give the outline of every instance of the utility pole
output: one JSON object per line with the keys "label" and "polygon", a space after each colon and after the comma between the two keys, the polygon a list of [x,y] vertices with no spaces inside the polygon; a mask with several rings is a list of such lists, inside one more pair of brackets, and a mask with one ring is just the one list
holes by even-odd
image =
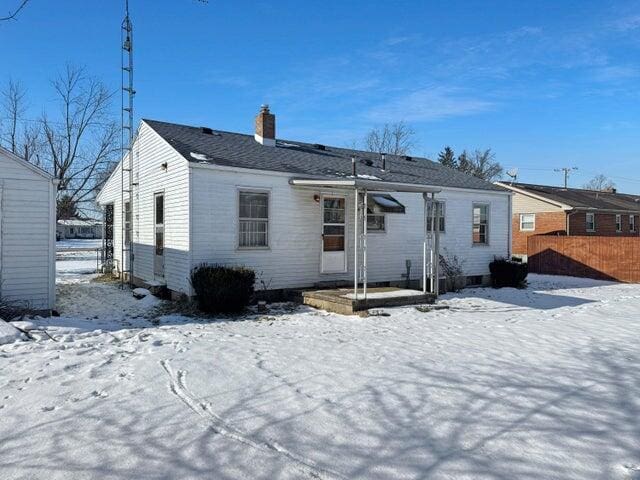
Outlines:
{"label": "utility pole", "polygon": [[576,167],[563,167],[561,168],[554,169],[555,172],[563,172],[564,174],[564,188],[567,189],[568,187],[568,178],[571,171],[575,171],[579,169]]}

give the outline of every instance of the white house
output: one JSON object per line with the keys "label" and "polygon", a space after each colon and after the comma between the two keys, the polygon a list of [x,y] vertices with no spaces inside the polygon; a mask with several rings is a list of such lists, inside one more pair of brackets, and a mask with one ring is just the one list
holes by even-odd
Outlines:
{"label": "white house", "polygon": [[56,198],[57,182],[47,173],[10,152],[0,147],[0,298],[4,301],[23,305],[45,312],[55,308],[55,256]]}
{"label": "white house", "polygon": [[[265,106],[256,118],[256,134],[248,135],[142,119],[133,147],[134,206],[122,205],[122,162],[128,176],[129,160],[126,156],[99,194],[98,202],[106,210],[106,244],[112,245],[116,268],[127,271],[127,254],[122,265],[122,236],[130,224],[134,255],[133,274],[138,283],[162,283],[173,292],[190,295],[189,272],[202,262],[252,267],[257,273],[257,289],[289,289],[353,281],[356,275],[372,283],[400,283],[409,278],[418,281],[423,277],[425,225],[424,196],[441,201],[437,225],[440,230],[440,253],[446,257],[458,257],[470,285],[486,282],[493,257],[510,255],[510,193],[503,188],[421,158],[388,155],[275,139],[275,117]],[[367,200],[367,240],[353,229],[364,230],[364,221],[354,222],[356,190],[360,211]],[[353,248],[359,238],[357,256]]]}
{"label": "white house", "polygon": [[102,238],[102,223],[96,220],[76,218],[72,218],[68,219],[61,219],[57,221],[56,228],[56,236],[58,240],[71,239],[98,239]]}

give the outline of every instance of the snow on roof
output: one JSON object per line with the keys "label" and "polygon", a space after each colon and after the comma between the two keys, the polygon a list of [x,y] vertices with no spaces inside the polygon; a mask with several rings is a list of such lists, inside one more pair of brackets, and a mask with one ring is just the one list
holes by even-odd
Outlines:
{"label": "snow on roof", "polygon": [[57,224],[63,226],[72,226],[76,227],[89,226],[93,226],[101,224],[99,221],[95,220],[72,219],[62,219],[57,221]]}

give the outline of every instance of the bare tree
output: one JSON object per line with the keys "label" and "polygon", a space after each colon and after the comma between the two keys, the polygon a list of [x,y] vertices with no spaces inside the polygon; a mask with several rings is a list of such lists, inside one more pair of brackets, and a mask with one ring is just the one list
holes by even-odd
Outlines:
{"label": "bare tree", "polygon": [[2,138],[0,138],[7,146],[10,151],[19,155],[19,137],[22,118],[26,110],[26,106],[25,102],[26,92],[20,83],[10,79],[5,88],[1,93],[2,101],[2,110],[4,119],[7,126],[2,132]]}
{"label": "bare tree", "polygon": [[493,181],[502,176],[503,168],[499,163],[495,161],[495,155],[490,149],[482,150],[475,150],[472,154],[464,150],[456,159],[453,151],[450,147],[446,147],[440,153],[438,157],[439,164],[455,169],[482,179],[488,181]]}
{"label": "bare tree", "polygon": [[583,185],[584,189],[596,191],[609,191],[615,188],[615,183],[610,179],[603,174],[599,174]]}
{"label": "bare tree", "polygon": [[5,17],[0,17],[0,22],[3,21],[15,20],[22,9],[25,7],[29,0],[22,0],[18,7],[14,10],[9,12],[8,15],[4,16]]}
{"label": "bare tree", "polygon": [[46,152],[43,156],[48,167],[59,182],[60,198],[65,197],[65,203],[74,203],[79,211],[83,211],[83,204],[91,204],[99,187],[98,179],[102,178],[105,170],[112,167],[114,157],[118,152],[118,128],[112,117],[111,105],[113,93],[98,79],[87,76],[82,68],[67,66],[66,70],[52,82],[60,107],[59,116],[54,119],[45,113],[42,118],[41,122]]}
{"label": "bare tree", "polygon": [[484,150],[475,150],[470,157],[471,171],[469,173],[477,177],[487,181],[493,181],[502,176],[503,168],[499,163],[495,161],[495,154],[489,149]]}
{"label": "bare tree", "polygon": [[415,145],[413,138],[415,134],[414,130],[404,122],[401,121],[372,129],[364,138],[364,146],[367,151],[379,153],[386,153],[394,155],[407,155]]}

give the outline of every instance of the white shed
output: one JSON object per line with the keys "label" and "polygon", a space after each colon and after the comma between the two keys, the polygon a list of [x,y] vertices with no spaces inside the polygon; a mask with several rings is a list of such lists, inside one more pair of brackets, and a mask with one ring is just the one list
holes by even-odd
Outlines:
{"label": "white shed", "polygon": [[[98,202],[105,210],[105,241],[116,270],[128,272],[127,257],[121,253],[130,244],[134,252],[133,275],[135,283],[166,286],[172,293],[193,295],[188,277],[191,269],[201,263],[241,265],[255,269],[259,290],[284,290],[345,283],[362,277],[372,284],[419,282],[423,277],[425,219],[423,194],[414,192],[437,192],[440,253],[450,260],[458,260],[469,285],[487,282],[490,262],[497,256],[510,256],[510,191],[426,159],[378,154],[275,138],[275,118],[266,108],[257,116],[255,136],[143,119],[133,146],[134,191],[132,208],[123,198],[121,165],[128,171],[130,159],[124,158],[98,196]],[[366,210],[367,238],[361,238],[363,220],[354,221],[355,191],[359,193],[358,212]],[[360,205],[368,197],[370,204]]]}
{"label": "white shed", "polygon": [[55,307],[55,239],[56,197],[57,183],[51,175],[10,152],[0,147],[0,298],[4,301],[24,305],[36,310],[49,312]]}

